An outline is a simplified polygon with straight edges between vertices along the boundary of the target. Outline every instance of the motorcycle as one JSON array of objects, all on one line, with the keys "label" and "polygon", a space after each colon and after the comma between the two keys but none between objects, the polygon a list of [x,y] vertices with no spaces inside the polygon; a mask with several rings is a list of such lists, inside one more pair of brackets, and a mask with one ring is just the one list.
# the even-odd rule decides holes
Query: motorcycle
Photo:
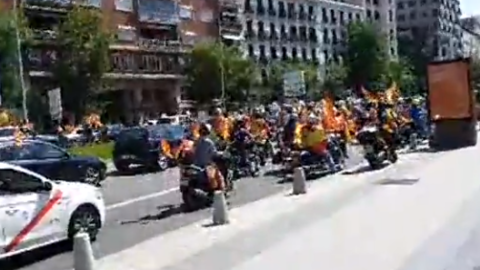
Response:
[{"label": "motorcycle", "polygon": [[220,179],[221,184],[217,182],[219,178],[213,179],[209,178],[206,168],[202,168],[194,165],[188,165],[181,168],[180,190],[184,207],[189,211],[193,211],[202,208],[211,206],[213,202],[213,195],[215,190],[224,190],[226,196],[228,196],[234,187],[232,179],[232,174],[227,171],[225,176],[223,170],[229,168],[222,168],[220,164],[214,169],[219,171],[221,176]]},{"label": "motorcycle", "polygon": [[344,169],[346,160],[346,154],[342,148],[342,144],[346,144],[341,134],[335,133],[331,134],[329,134],[328,139],[328,146],[327,148],[331,155],[336,166],[336,170],[340,171]]},{"label": "motorcycle", "polygon": [[229,146],[226,151],[231,159],[230,164],[232,164],[233,176],[234,179],[238,179],[242,177],[250,176],[251,177],[257,177],[260,173],[260,166],[261,162],[258,153],[254,149],[254,145],[249,145],[247,148],[246,159],[243,163],[241,154],[238,149],[233,147]]},{"label": "motorcycle", "polygon": [[360,144],[363,148],[364,153],[364,157],[367,161],[372,169],[377,169],[381,167],[384,161],[389,161],[394,164],[398,159],[396,151],[387,146],[385,141],[381,137],[379,129],[373,125],[365,125],[357,134],[357,139]]}]

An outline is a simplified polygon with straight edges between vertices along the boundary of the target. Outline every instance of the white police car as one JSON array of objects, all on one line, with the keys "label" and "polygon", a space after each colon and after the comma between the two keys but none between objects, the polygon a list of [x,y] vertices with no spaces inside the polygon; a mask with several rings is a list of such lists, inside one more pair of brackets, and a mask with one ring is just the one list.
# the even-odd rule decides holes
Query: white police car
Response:
[{"label": "white police car", "polygon": [[91,239],[95,239],[104,222],[105,216],[105,204],[100,190],[88,184],[50,180],[40,175],[23,168],[0,161],[0,259],[71,238],[78,230],[83,230],[89,233]]}]

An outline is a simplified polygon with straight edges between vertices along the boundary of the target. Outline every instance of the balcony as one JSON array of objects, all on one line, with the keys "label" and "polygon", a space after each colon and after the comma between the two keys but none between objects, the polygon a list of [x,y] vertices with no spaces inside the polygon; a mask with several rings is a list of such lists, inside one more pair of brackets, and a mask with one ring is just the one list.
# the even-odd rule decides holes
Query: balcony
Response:
[{"label": "balcony", "polygon": [[273,7],[269,7],[268,10],[268,14],[271,16],[276,16],[276,12],[277,13],[275,9]]},{"label": "balcony", "polygon": [[25,8],[28,9],[43,9],[51,11],[60,12],[66,12],[66,8],[71,6],[71,0],[25,0]]},{"label": "balcony", "polygon": [[136,45],[138,46],[140,50],[147,51],[155,52],[174,53],[186,53],[190,51],[193,47],[192,45],[185,44],[180,41],[176,40],[165,40],[155,39],[139,38]]},{"label": "balcony", "polygon": [[55,41],[58,35],[56,31],[52,30],[45,30],[37,29],[33,29],[31,30],[32,38],[33,40],[38,41]]},{"label": "balcony", "polygon": [[300,11],[299,14],[298,18],[301,20],[305,20],[307,18],[307,14],[303,11]]},{"label": "balcony", "polygon": [[286,10],[284,9],[279,9],[279,17],[282,18],[286,18],[287,14]]},{"label": "balcony", "polygon": [[165,75],[182,74],[184,68],[181,63],[181,59],[177,57],[165,55],[154,54],[150,53],[115,52],[111,54],[111,73],[128,74],[152,74]]},{"label": "balcony", "polygon": [[[111,61],[111,69],[104,77],[116,79],[150,79],[181,78],[184,71],[184,67],[182,58],[177,56],[142,52],[136,51],[113,51],[110,57]],[[26,55],[25,60],[25,64],[31,76],[42,77],[46,77],[51,76],[51,71],[58,56],[54,50],[32,49]]]},{"label": "balcony", "polygon": [[265,13],[265,7],[261,6],[257,6],[257,14],[262,15],[266,14]]}]

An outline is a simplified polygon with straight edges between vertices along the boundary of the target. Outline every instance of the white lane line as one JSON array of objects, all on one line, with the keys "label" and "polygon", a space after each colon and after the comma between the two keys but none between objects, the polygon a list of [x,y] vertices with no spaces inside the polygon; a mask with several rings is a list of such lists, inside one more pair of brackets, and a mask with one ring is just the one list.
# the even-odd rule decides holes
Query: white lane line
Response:
[{"label": "white lane line", "polygon": [[137,197],[117,203],[106,206],[106,210],[112,210],[130,205],[136,203],[147,200],[166,195],[173,192],[178,190],[178,186],[177,188],[172,188],[154,193]]}]

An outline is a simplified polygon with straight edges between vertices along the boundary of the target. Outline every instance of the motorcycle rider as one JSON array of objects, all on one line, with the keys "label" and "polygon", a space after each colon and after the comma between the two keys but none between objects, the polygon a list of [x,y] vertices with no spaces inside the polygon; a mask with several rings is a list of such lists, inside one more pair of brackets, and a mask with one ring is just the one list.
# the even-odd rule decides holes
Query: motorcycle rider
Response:
[{"label": "motorcycle rider", "polygon": [[205,174],[200,177],[205,181],[210,181],[214,189],[225,187],[224,186],[223,178],[219,180],[219,177],[211,177],[213,169],[216,159],[221,156],[216,147],[214,141],[210,138],[211,136],[212,129],[210,125],[206,123],[201,123],[199,131],[200,138],[193,144],[193,164],[198,167],[205,169]]},{"label": "motorcycle rider", "polygon": [[392,103],[383,99],[378,102],[377,119],[380,126],[381,136],[385,143],[388,151],[396,151],[396,145],[398,129],[397,120],[398,117],[393,108],[394,107]]},{"label": "motorcycle rider", "polygon": [[307,122],[302,129],[302,146],[304,150],[301,154],[300,158],[301,164],[309,164],[313,160],[321,158],[325,160],[329,170],[333,173],[336,169],[335,163],[332,157],[327,148],[328,146],[328,140],[326,132],[320,123],[321,123],[320,119],[316,115],[310,114]]},{"label": "motorcycle rider", "polygon": [[237,121],[237,127],[234,133],[232,146],[238,153],[240,157],[240,166],[246,166],[246,165],[248,161],[248,152],[251,142],[253,142],[253,138],[252,134],[248,131],[247,125],[248,121],[249,120],[244,117],[243,117]]}]

